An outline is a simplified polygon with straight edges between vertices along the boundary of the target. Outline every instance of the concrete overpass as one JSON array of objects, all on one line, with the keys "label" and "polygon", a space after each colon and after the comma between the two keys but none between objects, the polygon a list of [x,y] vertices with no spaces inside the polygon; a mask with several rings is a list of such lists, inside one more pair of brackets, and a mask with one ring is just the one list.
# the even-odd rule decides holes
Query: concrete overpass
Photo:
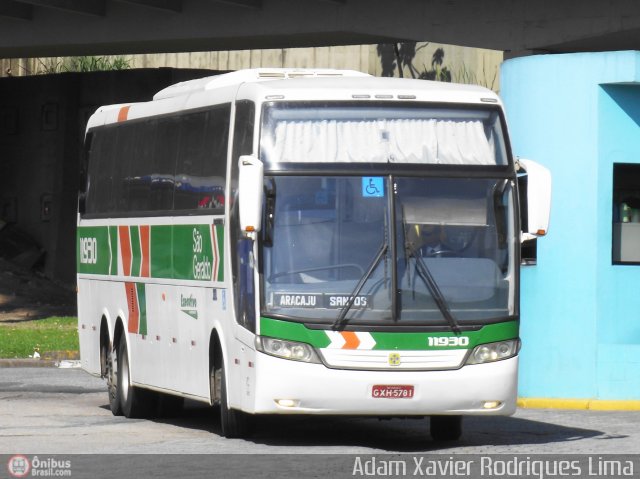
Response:
[{"label": "concrete overpass", "polygon": [[56,56],[226,50],[382,43],[405,40],[430,41],[501,50],[518,54],[525,52],[554,52],[635,49],[640,46],[640,2],[633,0],[0,0],[0,57]]}]

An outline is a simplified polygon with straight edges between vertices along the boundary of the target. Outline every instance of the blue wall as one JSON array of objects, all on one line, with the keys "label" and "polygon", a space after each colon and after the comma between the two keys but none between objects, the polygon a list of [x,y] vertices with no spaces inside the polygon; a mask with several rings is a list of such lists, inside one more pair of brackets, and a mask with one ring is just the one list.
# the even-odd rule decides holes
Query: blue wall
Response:
[{"label": "blue wall", "polygon": [[552,214],[549,234],[538,241],[538,265],[522,267],[521,334],[523,341],[519,395],[525,397],[640,399],[640,266],[612,265],[613,163],[640,163],[640,52],[611,52],[532,56],[507,61],[502,66],[501,92],[506,108],[514,154],[537,161],[550,168],[553,178]]}]

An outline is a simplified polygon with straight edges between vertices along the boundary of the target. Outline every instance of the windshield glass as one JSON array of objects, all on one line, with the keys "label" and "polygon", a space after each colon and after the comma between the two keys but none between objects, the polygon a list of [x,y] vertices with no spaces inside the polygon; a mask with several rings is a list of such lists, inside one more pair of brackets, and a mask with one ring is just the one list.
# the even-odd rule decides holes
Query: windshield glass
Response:
[{"label": "windshield glass", "polygon": [[497,109],[481,108],[429,108],[408,104],[403,105],[355,104],[333,102],[315,103],[280,103],[265,107],[261,149],[265,163],[382,163],[415,164],[472,165],[506,165],[508,160],[504,146],[500,116]]},{"label": "windshield glass", "polygon": [[[263,231],[262,249],[263,313],[308,321],[333,323],[339,318],[353,291],[360,289],[343,319],[350,323],[367,324],[393,323],[444,325],[450,324],[436,298],[440,296],[457,322],[461,324],[505,317],[514,314],[514,217],[512,191],[509,182],[503,179],[454,179],[450,178],[274,176],[267,178],[270,199],[266,202],[270,219]],[[430,277],[437,287],[430,287],[426,277]],[[393,288],[394,274],[398,289]]]}]

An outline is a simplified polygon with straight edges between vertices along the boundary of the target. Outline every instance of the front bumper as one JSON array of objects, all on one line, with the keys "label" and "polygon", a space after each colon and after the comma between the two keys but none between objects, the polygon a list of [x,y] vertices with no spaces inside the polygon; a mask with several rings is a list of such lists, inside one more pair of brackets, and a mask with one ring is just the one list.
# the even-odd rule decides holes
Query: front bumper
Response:
[{"label": "front bumper", "polygon": [[[343,415],[410,416],[450,414],[475,415],[512,415],[516,409],[518,357],[486,364],[464,366],[456,370],[430,371],[369,371],[330,369],[321,364],[314,364],[292,361],[257,353],[254,410],[249,412],[264,414],[310,414]],[[414,393],[412,398],[373,398],[372,391],[373,385],[414,385]],[[484,406],[488,402],[497,402],[499,406],[488,409]],[[278,404],[286,399],[289,406]]]}]

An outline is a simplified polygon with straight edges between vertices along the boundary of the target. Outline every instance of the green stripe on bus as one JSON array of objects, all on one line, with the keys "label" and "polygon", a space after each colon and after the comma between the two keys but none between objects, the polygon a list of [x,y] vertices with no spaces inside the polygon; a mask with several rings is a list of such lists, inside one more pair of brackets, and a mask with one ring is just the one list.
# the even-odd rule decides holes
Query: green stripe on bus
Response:
[{"label": "green stripe on bus", "polygon": [[77,270],[79,273],[92,274],[109,274],[110,260],[110,254],[108,242],[108,227],[84,227],[77,230],[77,243],[76,248]]},{"label": "green stripe on bus", "polygon": [[173,263],[171,254],[172,248],[172,226],[168,225],[151,226],[150,233],[150,274],[152,278],[172,278]]},{"label": "green stripe on bus", "polygon": [[131,276],[136,277],[140,276],[141,252],[139,227],[134,225],[130,227],[130,239],[131,243],[132,259]]},{"label": "green stripe on bus", "polygon": [[[224,225],[219,225],[194,224],[190,225],[150,225],[149,265],[151,278],[210,281],[224,281]],[[118,226],[91,226],[77,228],[77,271],[82,274],[118,275]],[[132,263],[131,270],[131,277],[139,277],[141,273],[142,255],[139,225],[128,226],[130,234]]]},{"label": "green stripe on bus", "polygon": [[214,259],[210,229],[210,225],[199,225],[173,225],[173,242],[174,262],[173,267],[174,279],[197,280],[213,280],[213,275]]},{"label": "green stripe on bus", "polygon": [[[260,324],[260,334],[264,336],[307,343],[318,348],[326,348],[331,342],[325,330],[309,329],[302,324],[293,322],[261,317]],[[456,337],[455,333],[443,332],[434,333],[420,332],[369,332],[375,343],[374,350],[442,350],[451,349],[451,347],[429,346],[429,337]],[[519,325],[517,321],[508,322],[485,325],[480,330],[463,332],[461,336],[469,338],[469,345],[464,347],[469,349],[481,344],[518,338],[519,332]]]},{"label": "green stripe on bus", "polygon": [[220,225],[215,225],[215,231],[218,249],[218,271],[216,277],[217,281],[222,282],[224,281],[224,226]]},{"label": "green stripe on bus", "polygon": [[110,256],[110,262],[109,275],[118,275],[118,231],[116,226],[109,226],[108,229],[109,238]]},{"label": "green stripe on bus", "polygon": [[[448,346],[429,346],[429,337],[442,337],[446,338],[458,336],[452,332],[424,333],[410,333],[372,332],[371,334],[376,343],[374,350],[390,350],[394,349],[415,350],[443,350],[452,349]],[[470,349],[480,344],[518,338],[519,330],[518,322],[514,321],[486,325],[477,331],[463,331],[460,336],[469,337],[469,345],[464,348]]]},{"label": "green stripe on bus", "polygon": [[146,296],[146,285],[143,283],[136,283],[136,286],[138,298],[138,305],[140,317],[139,318],[139,328],[138,333],[142,335],[147,335],[147,331]]}]

